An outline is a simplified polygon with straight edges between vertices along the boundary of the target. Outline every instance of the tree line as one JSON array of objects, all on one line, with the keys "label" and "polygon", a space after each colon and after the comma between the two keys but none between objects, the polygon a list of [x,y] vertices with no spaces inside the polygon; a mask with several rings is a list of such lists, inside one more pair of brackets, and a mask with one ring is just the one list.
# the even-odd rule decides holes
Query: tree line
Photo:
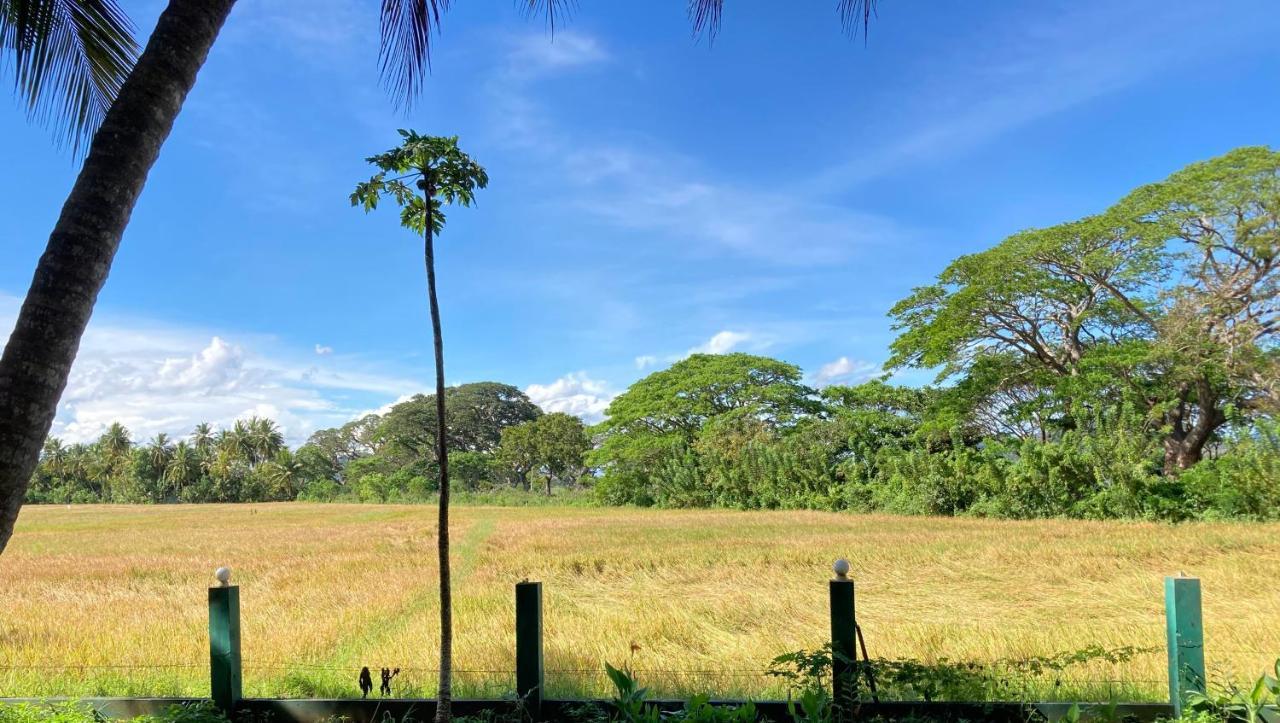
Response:
[{"label": "tree line", "polygon": [[[890,311],[897,334],[886,369],[937,369],[937,383],[919,388],[890,384],[887,377],[852,386],[809,387],[800,368],[782,361],[748,354],[693,355],[638,381],[611,402],[604,421],[590,428],[569,414],[545,414],[514,386],[489,381],[449,387],[444,395],[452,489],[465,491],[587,489],[599,503],[680,507],[805,508],[1018,517],[1273,518],[1280,516],[1280,349],[1280,154],[1265,148],[1243,148],[1181,170],[1163,181],[1139,188],[1100,214],[1056,226],[1018,232],[987,250],[957,258],[931,284],[915,289]],[[203,424],[185,441],[159,437],[136,446],[118,424],[91,445],[47,442],[28,495],[29,501],[432,500],[439,491],[436,395],[419,395],[389,410],[317,432],[295,452],[285,448],[273,422],[253,418],[216,433]]]}]

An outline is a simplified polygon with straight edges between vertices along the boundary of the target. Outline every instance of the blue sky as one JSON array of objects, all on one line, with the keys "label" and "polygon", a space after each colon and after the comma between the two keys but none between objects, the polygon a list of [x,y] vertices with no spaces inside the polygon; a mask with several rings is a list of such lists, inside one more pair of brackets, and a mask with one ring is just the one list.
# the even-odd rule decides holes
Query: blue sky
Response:
[{"label": "blue sky", "polygon": [[[461,136],[463,148],[486,166],[492,179],[475,208],[453,210],[438,253],[450,383],[494,379],[518,385],[544,406],[598,419],[608,399],[637,378],[695,350],[760,352],[799,364],[813,383],[856,382],[878,371],[892,337],[886,310],[960,254],[988,247],[1018,229],[1055,223],[1099,210],[1131,188],[1239,145],[1280,145],[1280,9],[1270,0],[1206,3],[1129,0],[1050,2],[883,2],[866,43],[843,36],[830,4],[730,0],[715,45],[692,41],[683,3],[585,2],[553,35],[503,2],[457,2],[437,40],[429,88],[408,114],[396,111],[376,82],[377,4],[362,0],[241,0],[215,47],[133,214],[59,412],[54,433],[79,441],[119,418],[141,436],[259,413],[279,419],[291,441],[426,388],[432,375],[421,246],[387,211],[368,216],[347,206],[351,187],[371,172],[362,159],[395,145],[397,127]],[[77,168],[13,103],[1,115],[0,328],[8,328]],[[162,3],[123,0],[145,38]]]}]

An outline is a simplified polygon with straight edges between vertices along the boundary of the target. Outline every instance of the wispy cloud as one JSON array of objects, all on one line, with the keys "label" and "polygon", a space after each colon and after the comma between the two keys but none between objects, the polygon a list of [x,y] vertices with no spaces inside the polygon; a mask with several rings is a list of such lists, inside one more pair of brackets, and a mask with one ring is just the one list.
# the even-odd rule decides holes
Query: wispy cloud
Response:
[{"label": "wispy cloud", "polygon": [[596,37],[571,30],[558,32],[550,37],[531,34],[520,35],[514,40],[508,53],[506,71],[512,79],[527,80],[581,67],[594,65],[608,61],[611,57]]},{"label": "wispy cloud", "polygon": [[869,245],[901,240],[908,232],[886,216],[817,201],[772,179],[757,183],[721,181],[694,159],[649,140],[633,145],[602,139],[615,129],[601,128],[601,137],[594,138],[563,128],[537,99],[537,88],[558,70],[582,70],[611,58],[598,41],[582,34],[564,38],[567,49],[550,51],[544,41],[518,40],[508,50],[509,64],[486,85],[495,133],[511,151],[519,152],[562,178],[560,198],[566,207],[623,229],[645,233],[679,251],[693,250],[695,255],[727,255],[791,266],[813,266],[845,259]]},{"label": "wispy cloud", "polygon": [[[893,92],[908,106],[901,117],[890,116],[880,129],[872,125],[859,135],[858,148],[806,180],[803,187],[817,195],[843,191],[916,164],[959,155],[1021,127],[1141,83],[1152,76],[1232,49],[1241,32],[1263,37],[1280,29],[1275,17],[1254,19],[1252,13],[1222,5],[1117,2],[1105,3],[1032,4],[1016,9],[1001,26],[972,31],[987,33],[975,47],[972,33],[956,40],[954,45],[937,48],[928,60],[927,82]],[[1219,16],[1209,23],[1206,14]]]}]

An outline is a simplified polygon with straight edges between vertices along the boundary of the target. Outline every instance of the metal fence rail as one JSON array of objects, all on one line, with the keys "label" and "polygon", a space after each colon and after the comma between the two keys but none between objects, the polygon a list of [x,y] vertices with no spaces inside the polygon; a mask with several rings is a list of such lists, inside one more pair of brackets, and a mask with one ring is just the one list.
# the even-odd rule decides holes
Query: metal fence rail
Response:
[{"label": "metal fence rail", "polygon": [[[224,710],[278,708],[291,716],[320,707],[355,711],[354,721],[366,720],[363,712],[432,705],[427,697],[435,692],[438,670],[427,667],[398,667],[392,696],[381,695],[378,673],[371,671],[373,687],[366,702],[348,698],[361,666],[331,662],[241,658],[239,589],[229,584],[229,570],[219,569],[220,586],[209,588],[209,663],[176,661],[141,664],[40,663],[23,666],[0,662],[0,696],[21,692],[10,687],[16,675],[36,673],[87,678],[130,676],[144,671],[154,683],[158,670],[172,673],[173,692],[190,692],[193,680],[207,679],[211,699]],[[1118,666],[1129,659],[1106,659],[1117,672],[1079,676],[1061,670],[998,669],[997,664],[985,664],[976,680],[984,689],[985,700],[1061,700],[1053,691],[1064,690],[1063,706],[1086,690],[1098,700],[1135,699],[1143,691],[1167,690],[1167,703],[1128,706],[1141,718],[1179,712],[1189,693],[1205,691],[1206,679],[1199,579],[1172,576],[1165,581],[1167,679],[1124,677]],[[453,669],[454,690],[462,697],[484,699],[475,704],[504,706],[519,699],[535,715],[586,700],[609,698],[614,688],[603,670],[544,666],[541,582],[523,582],[516,585],[514,668],[507,670]],[[656,698],[701,692],[717,697],[749,698],[771,693],[784,698],[788,682],[763,669],[683,669],[634,668],[627,671]],[[839,563],[829,585],[832,664],[828,684],[835,700],[868,699],[858,654],[854,582],[846,577],[847,566]],[[269,700],[244,696],[244,673],[287,679]],[[923,700],[903,700],[881,706],[955,705],[1018,706],[1023,704],[930,700],[926,693]],[[105,704],[109,710],[133,710],[144,700],[169,701],[188,699],[136,699]],[[1232,650],[1236,653],[1272,655],[1264,650]],[[1160,654],[1158,650],[1129,651],[1134,655]],[[1040,703],[1044,710],[1055,711],[1057,703]],[[918,691],[906,691],[905,698],[920,698]],[[192,675],[194,671],[208,669],[208,677]]]}]

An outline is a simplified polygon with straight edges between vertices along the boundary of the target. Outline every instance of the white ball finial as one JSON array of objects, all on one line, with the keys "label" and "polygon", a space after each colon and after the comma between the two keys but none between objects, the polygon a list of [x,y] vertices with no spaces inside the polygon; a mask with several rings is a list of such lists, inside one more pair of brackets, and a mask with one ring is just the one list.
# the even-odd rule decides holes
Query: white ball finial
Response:
[{"label": "white ball finial", "polygon": [[215,572],[215,578],[219,581],[220,585],[224,587],[228,586],[231,574],[230,567],[219,567]]},{"label": "white ball finial", "polygon": [[850,563],[845,558],[838,558],[833,565],[833,570],[837,579],[842,580],[847,579],[847,576],[850,570]]}]

